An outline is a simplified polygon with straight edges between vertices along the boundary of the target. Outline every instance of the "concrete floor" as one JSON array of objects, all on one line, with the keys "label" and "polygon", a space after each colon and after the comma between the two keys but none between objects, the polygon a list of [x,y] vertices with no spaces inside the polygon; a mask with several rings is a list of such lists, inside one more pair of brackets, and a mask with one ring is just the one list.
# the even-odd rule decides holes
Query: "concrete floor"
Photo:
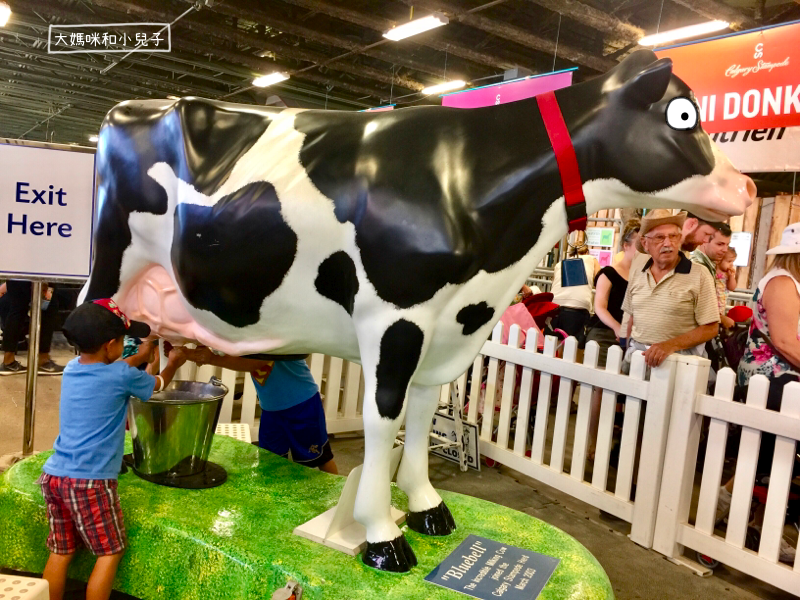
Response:
[{"label": "concrete floor", "polygon": [[[665,600],[705,600],[711,598],[722,598],[734,600],[786,600],[796,597],[724,566],[719,567],[711,578],[701,578],[686,568],[672,564],[655,552],[643,549],[627,539],[628,524],[619,520],[602,518],[598,510],[541,483],[504,467],[484,468],[479,474],[473,471],[462,473],[456,465],[431,456],[430,475],[434,487],[474,496],[519,510],[556,526],[573,536],[595,555],[608,574],[618,600],[650,599]],[[21,451],[24,413],[25,376],[0,377],[0,456]],[[50,448],[58,432],[58,401],[60,389],[60,377],[40,377],[38,383],[34,448],[38,451]],[[364,443],[361,435],[338,435],[331,441],[340,471],[344,475],[362,462]],[[58,333],[52,357],[63,365],[73,357]],[[82,598],[81,584],[74,584],[68,598]],[[114,594],[114,598],[120,599],[129,597]]]}]

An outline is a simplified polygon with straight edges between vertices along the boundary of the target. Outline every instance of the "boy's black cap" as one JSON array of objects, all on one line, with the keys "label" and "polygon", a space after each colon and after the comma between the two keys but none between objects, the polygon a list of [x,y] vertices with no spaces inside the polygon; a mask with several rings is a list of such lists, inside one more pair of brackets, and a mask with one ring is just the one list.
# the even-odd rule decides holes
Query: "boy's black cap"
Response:
[{"label": "boy's black cap", "polygon": [[105,298],[87,302],[77,307],[67,318],[63,327],[64,334],[70,342],[82,349],[98,348],[107,342],[125,335],[133,337],[144,338],[150,335],[150,328],[146,323],[129,320],[112,299]]}]

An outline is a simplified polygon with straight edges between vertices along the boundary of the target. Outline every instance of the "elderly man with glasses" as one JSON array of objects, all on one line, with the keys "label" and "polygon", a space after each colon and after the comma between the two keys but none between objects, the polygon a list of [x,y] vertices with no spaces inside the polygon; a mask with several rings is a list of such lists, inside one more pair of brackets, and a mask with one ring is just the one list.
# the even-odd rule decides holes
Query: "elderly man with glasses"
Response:
[{"label": "elderly man with glasses", "polygon": [[631,271],[627,291],[622,307],[624,313],[620,331],[627,334],[627,348],[623,370],[627,372],[633,352],[642,349],[648,367],[659,366],[669,355],[675,353],[704,356],[704,344],[718,334],[719,314],[713,282],[704,267],[689,260],[681,251],[683,235],[682,229],[687,216],[685,211],[675,216],[669,210],[656,209],[643,218],[640,232],[643,248],[650,258],[644,263],[637,261]]}]

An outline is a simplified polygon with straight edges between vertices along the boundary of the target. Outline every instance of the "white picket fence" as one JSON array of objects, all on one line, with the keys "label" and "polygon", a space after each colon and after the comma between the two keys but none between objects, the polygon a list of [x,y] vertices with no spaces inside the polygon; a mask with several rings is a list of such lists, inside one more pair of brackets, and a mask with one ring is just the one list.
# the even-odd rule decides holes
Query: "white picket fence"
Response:
[{"label": "white picket fence", "polygon": [[[491,340],[485,344],[473,367],[472,385],[468,399],[467,422],[480,423],[481,454],[631,523],[631,540],[650,548],[653,539],[657,504],[677,359],[672,358],[653,372],[649,382],[645,380],[646,367],[641,352],[633,358],[630,376],[620,374],[622,351],[619,347],[610,349],[606,369],[597,368],[598,345],[594,342],[587,344],[583,364],[576,363],[577,343],[574,338],[567,338],[562,358],[556,358],[556,338],[546,337],[543,354],[537,351],[539,331],[528,330],[525,349],[519,348],[519,327],[514,325],[510,328],[508,345],[501,345],[502,324],[497,324]],[[624,417],[615,486],[609,490],[609,472],[616,407],[618,394],[626,394]],[[603,389],[594,463],[590,477],[586,477],[592,386]],[[488,374],[482,411],[479,403],[480,372],[484,358],[488,357]],[[574,433],[570,434],[570,416],[574,384],[580,388]],[[559,377],[555,421],[550,427],[551,398],[555,377]],[[532,439],[529,444],[528,422],[531,414],[535,415]],[[634,501],[631,492],[637,463],[638,477]],[[506,361],[503,382],[498,377],[500,361]],[[641,425],[647,444],[637,444]],[[515,364],[523,368],[518,388]],[[539,371],[538,393],[534,388],[534,371]],[[516,425],[512,437],[511,426],[513,415]],[[570,440],[569,466],[565,468]],[[495,404],[499,394],[499,409]]]},{"label": "white picket fence", "polygon": [[[792,566],[778,562],[779,551],[796,454],[795,442],[800,441],[800,383],[790,383],[784,390],[780,413],[766,409],[769,380],[760,374],[751,379],[745,404],[733,402],[735,372],[725,368],[718,374],[714,397],[704,394],[709,367],[697,358],[678,369],[678,380],[672,412],[663,481],[660,493],[654,549],[672,559],[680,559],[685,546],[786,591],[800,595],[800,559]],[[766,432],[777,436],[769,482],[761,536],[757,551],[745,548],[761,435]],[[726,443],[730,425],[740,425],[742,430],[735,472],[735,480],[727,528],[724,537],[714,534],[716,510],[720,490]],[[696,466],[703,417],[711,418],[695,520],[690,522]]]}]

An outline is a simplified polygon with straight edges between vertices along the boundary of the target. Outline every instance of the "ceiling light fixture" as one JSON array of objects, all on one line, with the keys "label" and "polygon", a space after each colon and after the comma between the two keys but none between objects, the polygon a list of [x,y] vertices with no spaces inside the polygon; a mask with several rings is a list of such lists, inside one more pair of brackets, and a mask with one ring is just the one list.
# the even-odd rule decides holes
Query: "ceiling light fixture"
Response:
[{"label": "ceiling light fixture", "polygon": [[254,79],[252,83],[255,87],[267,87],[276,83],[289,79],[289,75],[279,72],[276,72],[261,76]]},{"label": "ceiling light fixture", "polygon": [[394,41],[398,41],[421,33],[447,24],[449,20],[447,17],[438,13],[435,13],[425,17],[413,20],[393,28],[383,34],[384,37]]},{"label": "ceiling light fixture", "polygon": [[90,135],[88,138],[90,142],[92,142],[96,143],[98,140],[98,135]]},{"label": "ceiling light fixture", "polygon": [[728,28],[730,24],[724,21],[715,20],[710,22],[693,25],[643,37],[639,40],[639,44],[645,46],[654,46],[661,45],[668,42],[695,37],[722,30]]},{"label": "ceiling light fixture", "polygon": [[429,95],[441,93],[461,88],[465,86],[466,82],[462,80],[454,80],[427,87],[420,92],[425,95]]},{"label": "ceiling light fixture", "polygon": [[167,95],[167,99],[174,100],[178,100],[182,99],[178,96],[174,95]]},{"label": "ceiling light fixture", "polygon": [[11,9],[8,3],[4,1],[0,0],[0,28],[6,25],[12,13]]}]

